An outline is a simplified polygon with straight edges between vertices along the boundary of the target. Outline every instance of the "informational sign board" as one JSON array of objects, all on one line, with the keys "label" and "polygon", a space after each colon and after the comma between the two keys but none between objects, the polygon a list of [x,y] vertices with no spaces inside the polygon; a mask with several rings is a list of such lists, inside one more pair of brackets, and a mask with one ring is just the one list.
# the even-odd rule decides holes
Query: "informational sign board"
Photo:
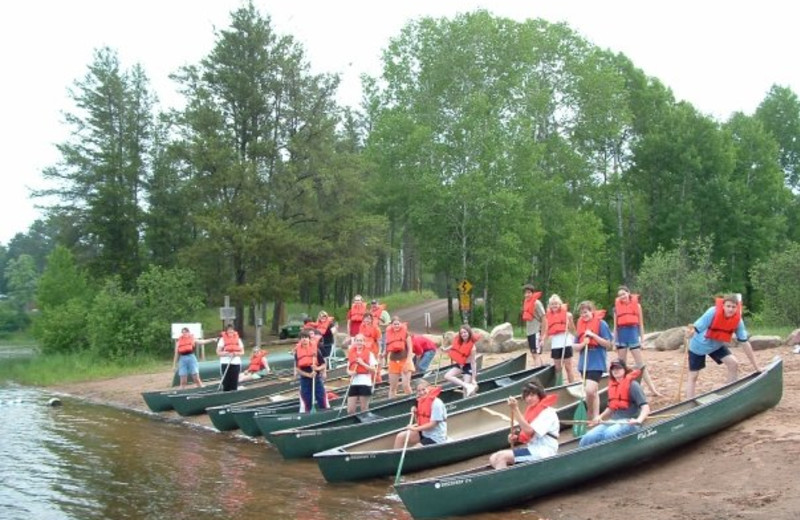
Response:
[{"label": "informational sign board", "polygon": [[171,338],[174,340],[178,338],[181,334],[182,329],[186,326],[193,335],[194,335],[195,339],[203,339],[203,332],[201,323],[172,323],[171,326]]},{"label": "informational sign board", "polygon": [[469,293],[461,293],[459,297],[459,306],[462,311],[467,311],[471,310],[471,299]]},{"label": "informational sign board", "polygon": [[236,319],[236,307],[219,307],[220,315],[220,320],[227,321],[231,321]]}]

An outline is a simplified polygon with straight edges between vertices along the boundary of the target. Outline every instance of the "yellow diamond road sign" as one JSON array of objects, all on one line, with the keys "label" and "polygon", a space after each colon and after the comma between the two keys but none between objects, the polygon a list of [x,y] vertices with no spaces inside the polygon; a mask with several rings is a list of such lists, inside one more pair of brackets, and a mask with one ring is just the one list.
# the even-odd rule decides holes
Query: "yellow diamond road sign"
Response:
[{"label": "yellow diamond road sign", "polygon": [[469,280],[465,279],[460,282],[459,287],[461,293],[469,293],[473,287]]}]

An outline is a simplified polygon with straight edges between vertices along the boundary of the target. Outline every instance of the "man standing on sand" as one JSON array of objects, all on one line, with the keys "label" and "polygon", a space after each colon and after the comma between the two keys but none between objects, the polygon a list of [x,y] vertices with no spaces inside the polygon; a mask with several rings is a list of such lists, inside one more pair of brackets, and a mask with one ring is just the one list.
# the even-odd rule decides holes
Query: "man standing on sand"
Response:
[{"label": "man standing on sand", "polygon": [[544,324],[545,309],[540,300],[542,292],[535,292],[533,284],[526,284],[523,286],[524,294],[524,298],[522,306],[522,320],[525,324],[526,333],[528,344],[533,360],[533,366],[536,367],[542,366],[542,341],[546,332]]}]

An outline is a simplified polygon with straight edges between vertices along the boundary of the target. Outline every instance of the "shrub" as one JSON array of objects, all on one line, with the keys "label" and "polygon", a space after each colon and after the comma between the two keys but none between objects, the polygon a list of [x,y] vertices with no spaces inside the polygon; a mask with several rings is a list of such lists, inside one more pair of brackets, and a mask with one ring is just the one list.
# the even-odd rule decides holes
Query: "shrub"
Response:
[{"label": "shrub", "polygon": [[760,318],[763,323],[769,325],[783,325],[796,326],[800,321],[800,300],[797,296],[800,289],[800,244],[792,243],[783,251],[774,253],[767,258],[757,263],[750,272],[754,288],[761,296],[761,309]]}]

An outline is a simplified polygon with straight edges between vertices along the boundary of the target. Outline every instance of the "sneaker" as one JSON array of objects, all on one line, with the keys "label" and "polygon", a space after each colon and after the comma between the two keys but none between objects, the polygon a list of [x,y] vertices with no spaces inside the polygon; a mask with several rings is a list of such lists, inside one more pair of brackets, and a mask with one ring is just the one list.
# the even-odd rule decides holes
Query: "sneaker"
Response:
[{"label": "sneaker", "polygon": [[466,397],[470,397],[476,393],[478,389],[478,385],[473,383],[467,385],[467,387],[465,395]]}]

